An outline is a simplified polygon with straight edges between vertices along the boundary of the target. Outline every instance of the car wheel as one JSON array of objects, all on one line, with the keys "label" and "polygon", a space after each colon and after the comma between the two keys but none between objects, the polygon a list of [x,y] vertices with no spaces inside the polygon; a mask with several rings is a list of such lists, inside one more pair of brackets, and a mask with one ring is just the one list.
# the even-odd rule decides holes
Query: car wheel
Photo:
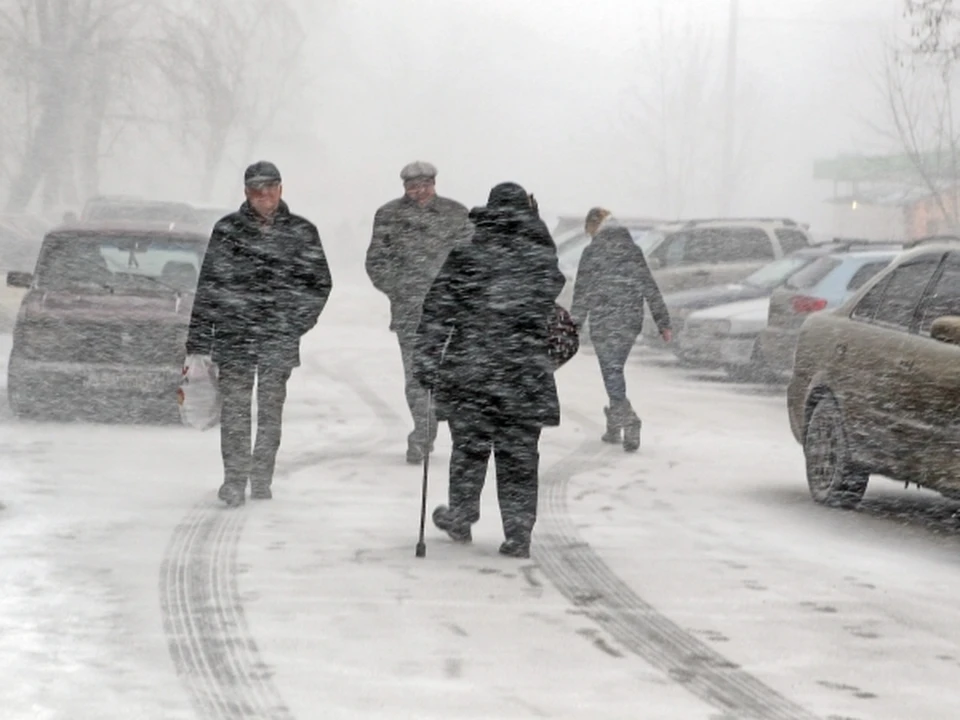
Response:
[{"label": "car wheel", "polygon": [[833,507],[851,508],[857,505],[865,493],[869,478],[868,472],[854,466],[850,457],[850,450],[840,409],[833,397],[827,396],[819,401],[810,417],[804,440],[807,480],[812,497],[816,502]]}]

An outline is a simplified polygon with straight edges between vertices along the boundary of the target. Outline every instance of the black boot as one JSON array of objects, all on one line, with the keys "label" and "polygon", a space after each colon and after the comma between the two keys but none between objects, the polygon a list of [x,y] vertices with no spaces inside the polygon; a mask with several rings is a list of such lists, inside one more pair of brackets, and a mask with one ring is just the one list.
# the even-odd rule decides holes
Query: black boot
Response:
[{"label": "black boot", "polygon": [[470,523],[459,521],[455,518],[448,507],[444,505],[440,505],[435,508],[432,517],[435,526],[446,533],[454,542],[466,544],[472,542],[472,535]]},{"label": "black boot", "polygon": [[630,452],[634,452],[638,450],[640,446],[640,438],[642,422],[636,414],[628,399],[614,405],[613,412],[618,422],[623,428],[623,446],[625,451]]},{"label": "black boot", "polygon": [[620,444],[621,440],[621,426],[615,421],[611,408],[604,408],[607,423],[605,432],[601,439],[604,443],[615,444]]},{"label": "black boot", "polygon": [[218,498],[226,503],[227,507],[237,507],[245,504],[245,484],[229,482],[225,482],[220,488],[218,492]]},{"label": "black boot", "polygon": [[499,554],[509,557],[525,559],[530,557],[530,541],[515,537],[509,538],[502,543],[499,549]]},{"label": "black boot", "polygon": [[250,497],[253,500],[261,500],[272,499],[272,493],[270,483],[252,483]]}]

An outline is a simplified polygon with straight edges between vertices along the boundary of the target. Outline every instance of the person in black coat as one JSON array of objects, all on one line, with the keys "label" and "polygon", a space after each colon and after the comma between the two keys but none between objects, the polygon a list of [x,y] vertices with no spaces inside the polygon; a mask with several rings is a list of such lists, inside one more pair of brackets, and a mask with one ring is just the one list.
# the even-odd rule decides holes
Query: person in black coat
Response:
[{"label": "person in black coat", "polygon": [[646,302],[664,340],[670,343],[672,335],[669,313],[641,249],[633,239],[628,229],[618,224],[609,211],[601,208],[594,208],[589,211],[585,223],[585,231],[593,238],[581,256],[576,276],[571,314],[576,324],[581,328],[589,319],[589,334],[594,346],[610,405],[605,409],[607,428],[602,440],[613,444],[622,442],[626,451],[636,451],[640,444],[641,422],[627,396],[624,368],[630,353],[642,329]]},{"label": "person in black coat", "polygon": [[[225,477],[218,496],[230,506],[243,504],[249,478],[252,499],[270,499],[275,460],[280,445],[282,413],[286,395],[286,384],[294,368],[300,365],[300,338],[315,326],[332,290],[331,275],[318,232],[312,222],[291,213],[283,199],[280,173],[272,163],[261,162],[251,165],[245,173],[246,201],[237,212],[226,216],[215,225],[201,266],[186,347],[188,365],[195,356],[208,356],[218,366],[221,397],[221,447]],[[251,451],[251,414],[252,388],[257,379],[258,427],[255,445]]]},{"label": "person in black coat", "polygon": [[449,505],[435,508],[433,523],[456,541],[468,542],[472,540],[471,525],[480,518],[480,499],[491,451],[496,459],[498,497],[505,539],[499,551],[506,556],[528,557],[537,508],[540,435],[543,427],[560,425],[560,407],[548,347],[547,324],[565,280],[558,266],[556,248],[546,226],[537,216],[523,187],[505,182],[492,189],[486,206],[472,209],[469,216],[476,229],[470,244],[453,249],[425,298],[417,334],[415,369],[417,381],[433,391],[438,419],[447,421],[454,441],[450,464]]}]

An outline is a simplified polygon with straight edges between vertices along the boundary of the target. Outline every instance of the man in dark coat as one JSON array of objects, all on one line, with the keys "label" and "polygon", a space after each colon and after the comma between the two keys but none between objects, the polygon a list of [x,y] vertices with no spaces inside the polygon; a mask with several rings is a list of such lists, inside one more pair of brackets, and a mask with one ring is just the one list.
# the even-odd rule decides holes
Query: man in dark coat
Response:
[{"label": "man in dark coat", "polygon": [[388,297],[391,309],[391,329],[397,334],[405,376],[405,394],[415,427],[408,437],[407,462],[422,463],[424,453],[431,449],[436,435],[436,424],[429,423],[426,393],[413,378],[413,359],[416,332],[425,295],[452,248],[468,242],[473,233],[466,207],[452,200],[437,196],[435,186],[436,168],[429,163],[415,162],[404,167],[401,173],[405,194],[378,209],[375,217],[371,242],[366,255],[366,270],[375,287]]},{"label": "man in dark coat", "polygon": [[[271,162],[257,162],[245,171],[246,203],[216,223],[201,267],[187,341],[188,364],[193,356],[208,356],[218,365],[221,396],[221,448],[225,473],[218,497],[231,506],[243,505],[248,478],[251,485],[251,498],[269,500],[276,456],[281,441],[281,422],[287,382],[294,368],[300,365],[300,338],[315,326],[332,290],[331,276],[318,231],[312,223],[290,212],[282,198],[281,174]],[[251,414],[252,388],[257,379],[258,427],[255,445],[251,452]]]},{"label": "man in dark coat", "polygon": [[457,542],[471,541],[471,525],[479,520],[481,493],[491,452],[495,454],[498,494],[505,539],[499,551],[508,556],[529,557],[530,538],[536,519],[538,490],[539,442],[542,427],[559,425],[560,407],[548,347],[547,325],[565,281],[549,231],[531,208],[529,197],[519,185],[505,182],[492,190],[486,207],[474,208],[469,215],[477,230],[470,244],[452,251],[426,297],[417,336],[415,376],[423,386],[434,390],[438,419],[448,420],[454,445],[450,462],[449,505],[435,508],[433,522]]},{"label": "man in dark coat", "polygon": [[633,451],[639,449],[641,424],[627,396],[624,368],[630,353],[642,329],[645,301],[649,306],[653,317],[664,340],[670,342],[672,335],[669,313],[641,249],[633,239],[628,229],[618,224],[609,211],[601,208],[593,208],[587,215],[584,228],[592,240],[581,256],[575,282],[571,315],[580,328],[589,318],[589,332],[599,363],[610,406],[606,408],[607,430],[603,437],[604,442],[617,443],[623,441],[624,450]]}]

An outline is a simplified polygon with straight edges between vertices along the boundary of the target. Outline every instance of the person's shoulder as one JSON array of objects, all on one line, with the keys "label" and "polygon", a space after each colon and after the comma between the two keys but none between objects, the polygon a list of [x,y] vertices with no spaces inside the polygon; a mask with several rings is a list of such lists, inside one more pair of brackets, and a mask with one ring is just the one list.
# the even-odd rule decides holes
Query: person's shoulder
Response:
[{"label": "person's shoulder", "polygon": [[239,211],[234,211],[220,218],[214,225],[211,234],[211,240],[215,240],[220,237],[226,237],[234,235],[241,231],[245,225],[243,214]]},{"label": "person's shoulder", "polygon": [[441,196],[437,196],[435,200],[437,209],[443,212],[454,214],[461,214],[466,216],[469,212],[465,205],[453,199]]},{"label": "person's shoulder", "polygon": [[382,216],[386,214],[393,214],[403,207],[405,199],[404,197],[399,197],[385,203],[378,208],[376,212],[377,216]]},{"label": "person's shoulder", "polygon": [[289,226],[299,231],[307,231],[319,234],[316,225],[305,217],[291,212],[288,217]]}]

